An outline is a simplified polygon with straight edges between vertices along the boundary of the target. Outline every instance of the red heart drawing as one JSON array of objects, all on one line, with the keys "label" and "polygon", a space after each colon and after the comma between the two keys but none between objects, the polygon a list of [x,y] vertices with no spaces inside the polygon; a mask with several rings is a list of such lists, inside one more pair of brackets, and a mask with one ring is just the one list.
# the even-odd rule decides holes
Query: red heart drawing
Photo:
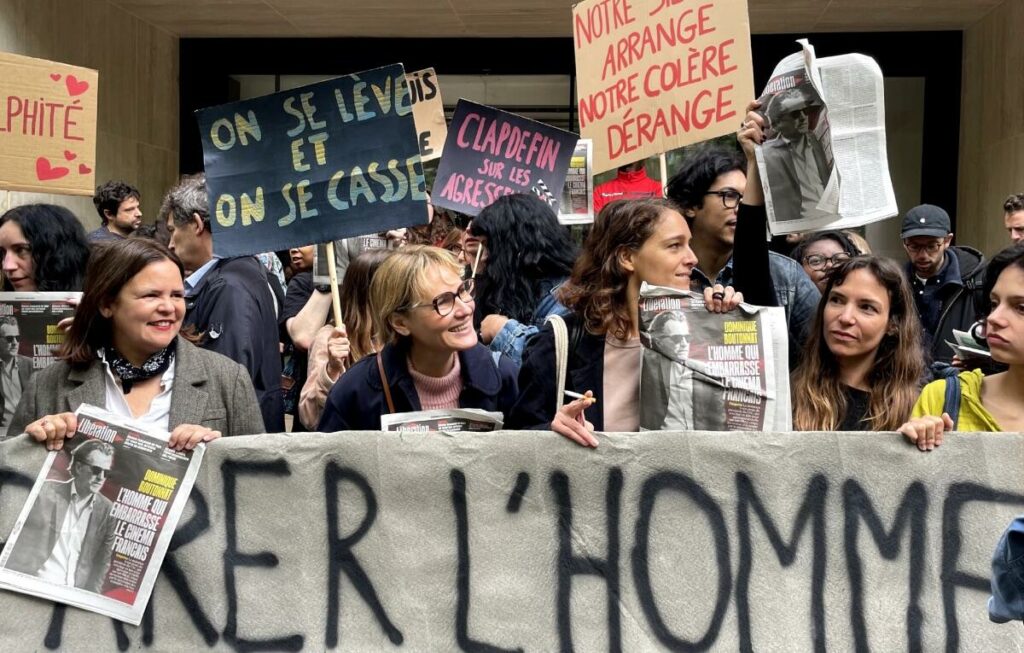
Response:
[{"label": "red heart drawing", "polygon": [[37,177],[40,181],[44,181],[58,179],[68,174],[70,169],[59,166],[55,167],[51,165],[50,161],[44,157],[38,157],[36,161],[36,171]]},{"label": "red heart drawing", "polygon": [[55,81],[55,82],[60,80],[62,76],[60,73],[51,73],[50,76],[51,80]]},{"label": "red heart drawing", "polygon": [[92,169],[87,166],[85,163],[79,165],[79,173],[84,175],[92,172]]},{"label": "red heart drawing", "polygon": [[88,82],[79,80],[73,75],[68,75],[65,80],[69,95],[74,96],[84,93],[89,87]]},{"label": "red heart drawing", "polygon": [[75,153],[68,150],[64,150],[64,156],[66,160],[71,161],[78,157]]}]

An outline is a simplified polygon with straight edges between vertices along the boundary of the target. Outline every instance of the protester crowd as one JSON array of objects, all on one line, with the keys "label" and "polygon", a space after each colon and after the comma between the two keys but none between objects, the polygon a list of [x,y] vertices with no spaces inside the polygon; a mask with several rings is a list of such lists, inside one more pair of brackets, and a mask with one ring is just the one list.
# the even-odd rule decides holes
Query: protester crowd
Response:
[{"label": "protester crowd", "polygon": [[[500,411],[509,429],[549,430],[585,446],[597,446],[599,431],[638,431],[641,346],[637,310],[642,282],[703,293],[709,312],[729,312],[742,302],[783,308],[788,328],[794,429],[809,431],[850,430],[898,431],[923,451],[939,446],[948,430],[1024,432],[1024,194],[1012,195],[1001,205],[1011,245],[988,261],[977,249],[954,245],[950,216],[940,206],[920,205],[903,214],[901,236],[907,257],[902,263],[872,254],[857,232],[832,230],[801,235],[788,257],[768,249],[764,201],[754,150],[764,139],[762,114],[751,109],[737,134],[738,148],[709,145],[696,149],[661,189],[635,164],[596,190],[599,213],[580,247],[546,202],[532,195],[504,195],[473,218],[430,207],[431,224],[335,242],[341,304],[340,323],[332,310],[332,289],[313,276],[313,245],[260,256],[215,257],[204,175],[185,176],[164,196],[156,224],[143,226],[139,190],[120,180],[97,187],[94,202],[103,226],[88,234],[68,209],[42,204],[19,206],[0,216],[5,291],[84,291],[55,364],[25,382],[12,355],[3,359],[4,386],[21,383],[21,402],[4,410],[11,436],[24,431],[54,450],[75,433],[77,405],[85,402],[172,432],[172,446],[186,449],[221,436],[282,431],[376,430],[387,413],[460,407]],[[956,357],[948,345],[954,330],[970,332],[991,351],[991,361],[979,366]],[[559,362],[552,316],[560,316],[568,335],[568,359]],[[556,396],[560,368],[572,401]]]}]

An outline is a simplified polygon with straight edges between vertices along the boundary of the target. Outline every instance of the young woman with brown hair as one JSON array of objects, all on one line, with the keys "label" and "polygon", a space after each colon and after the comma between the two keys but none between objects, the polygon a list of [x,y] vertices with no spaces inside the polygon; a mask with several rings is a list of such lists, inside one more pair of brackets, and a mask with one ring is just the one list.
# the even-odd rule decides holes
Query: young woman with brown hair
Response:
[{"label": "young woman with brown hair", "polygon": [[874,256],[859,256],[843,262],[832,270],[817,310],[811,334],[804,349],[801,363],[793,374],[791,394],[794,406],[793,430],[815,431],[854,430],[891,431],[897,429],[910,416],[924,371],[919,322],[909,286],[899,266],[890,260]]}]

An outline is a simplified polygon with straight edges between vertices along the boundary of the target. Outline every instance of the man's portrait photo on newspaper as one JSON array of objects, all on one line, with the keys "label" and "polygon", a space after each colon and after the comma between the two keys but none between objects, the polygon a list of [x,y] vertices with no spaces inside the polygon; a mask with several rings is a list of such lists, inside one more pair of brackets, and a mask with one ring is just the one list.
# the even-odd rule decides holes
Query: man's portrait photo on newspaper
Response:
[{"label": "man's portrait photo on newspaper", "polygon": [[[110,564],[115,535],[115,519],[111,516],[112,502],[100,492],[114,463],[115,448],[110,444],[97,439],[87,439],[71,452],[68,466],[69,480],[46,480],[34,503],[12,553],[6,564],[6,568],[35,576],[52,584],[73,587],[96,593],[101,592]],[[61,452],[54,464],[54,470],[59,469],[59,462],[66,454]]]},{"label": "man's portrait photo on newspaper", "polygon": [[9,424],[22,393],[27,386],[33,372],[33,363],[31,358],[20,354],[21,335],[19,326],[15,317],[8,315],[0,318],[0,426],[5,426]]}]

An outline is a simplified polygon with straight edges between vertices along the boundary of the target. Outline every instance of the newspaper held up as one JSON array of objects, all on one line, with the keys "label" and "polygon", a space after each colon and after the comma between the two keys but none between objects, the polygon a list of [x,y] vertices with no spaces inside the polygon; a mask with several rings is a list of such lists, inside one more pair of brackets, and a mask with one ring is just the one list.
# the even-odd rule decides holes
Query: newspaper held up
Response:
[{"label": "newspaper held up", "polygon": [[592,141],[588,139],[580,139],[576,145],[558,204],[558,214],[559,222],[564,225],[583,224],[591,224],[594,220],[594,195],[592,153]]},{"label": "newspaper held up", "polygon": [[9,382],[4,383],[0,389],[0,437],[7,435],[8,426],[21,396],[34,373],[46,367],[54,360],[54,354],[64,341],[64,332],[57,326],[61,320],[73,315],[77,301],[81,296],[81,292],[0,292],[0,365],[10,372]]},{"label": "newspaper held up", "polygon": [[807,39],[799,39],[802,50],[783,59],[776,67],[759,101],[766,120],[766,141],[755,150],[764,193],[770,231],[776,235],[805,231],[851,228],[890,217],[898,213],[887,162],[882,73],[876,62],[865,55],[851,54],[818,59]]},{"label": "newspaper held up", "polygon": [[140,623],[172,536],[196,478],[206,446],[201,444],[193,451],[177,452],[166,447],[170,434],[145,427],[92,406],[82,405],[76,412],[78,423],[76,436],[48,455],[0,557],[0,588],[28,594],[88,610],[136,625]]},{"label": "newspaper held up", "polygon": [[478,409],[468,408],[464,409],[440,409],[389,414],[381,416],[381,430],[396,432],[441,432],[449,435],[461,432],[487,432],[499,430],[503,427],[503,414],[499,412],[486,411]]},{"label": "newspaper held up", "polygon": [[640,430],[697,430],[790,431],[792,427],[789,382],[787,329],[783,309],[779,307],[761,307],[745,304],[723,315],[706,311],[703,297],[686,291],[644,284],[641,289],[639,312],[641,341],[643,345],[640,391]]}]

